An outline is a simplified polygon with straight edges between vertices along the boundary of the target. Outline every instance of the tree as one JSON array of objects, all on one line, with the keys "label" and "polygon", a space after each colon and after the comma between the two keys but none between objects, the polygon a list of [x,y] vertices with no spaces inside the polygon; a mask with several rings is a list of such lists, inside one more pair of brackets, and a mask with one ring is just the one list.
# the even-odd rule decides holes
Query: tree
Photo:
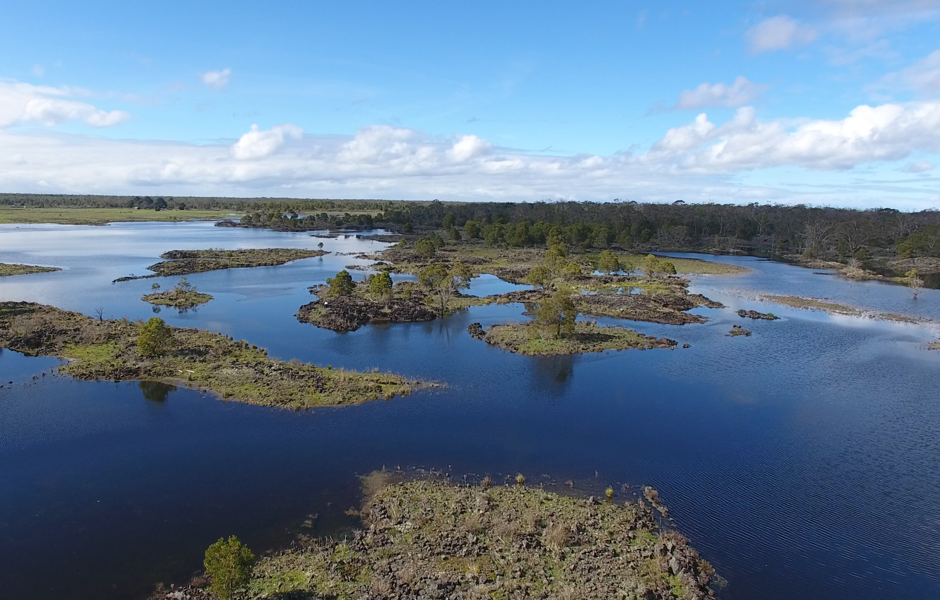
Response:
[{"label": "tree", "polygon": [[171,347],[173,336],[171,329],[167,326],[163,320],[157,317],[152,317],[144,324],[140,328],[137,341],[138,351],[142,356],[149,357],[155,357],[164,354]]},{"label": "tree", "polygon": [[476,239],[480,237],[481,230],[478,222],[472,220],[468,220],[464,226],[464,232],[466,236],[470,239]]},{"label": "tree", "polygon": [[906,273],[905,277],[907,286],[912,290],[914,299],[916,299],[924,285],[924,281],[919,277],[919,273],[917,269],[912,269]]},{"label": "tree", "polygon": [[351,295],[355,289],[355,283],[348,271],[344,269],[338,273],[335,277],[326,279],[326,282],[329,287],[329,294],[334,297]]},{"label": "tree", "polygon": [[646,273],[649,278],[654,278],[661,270],[661,262],[659,258],[652,254],[648,254],[643,260],[643,266],[642,268]]},{"label": "tree", "polygon": [[535,312],[536,319],[539,324],[547,326],[554,326],[556,338],[573,333],[575,329],[576,318],[579,312],[572,299],[572,292],[568,289],[561,289],[551,296],[540,301],[537,305]]},{"label": "tree", "polygon": [[453,213],[449,213],[444,216],[442,223],[444,229],[447,230],[453,228],[455,224],[455,217]]},{"label": "tree", "polygon": [[415,245],[415,254],[422,257],[427,258],[433,257],[436,251],[436,247],[433,241],[427,238],[420,238]]},{"label": "tree", "polygon": [[187,277],[184,275],[180,277],[180,278],[176,286],[176,290],[180,292],[186,292],[194,290],[193,286],[188,281]]},{"label": "tree", "polygon": [[674,263],[670,261],[660,260],[659,265],[659,272],[669,275],[676,275],[677,273]]},{"label": "tree", "polygon": [[418,277],[419,284],[431,294],[437,297],[439,307],[438,311],[441,317],[446,316],[449,301],[459,290],[468,288],[472,273],[461,263],[457,262],[449,271],[443,264],[437,264],[431,265],[421,270]]},{"label": "tree", "polygon": [[567,258],[567,250],[563,243],[557,243],[550,246],[546,253],[545,264],[550,270],[554,277],[560,277],[568,263]]},{"label": "tree", "polygon": [[602,272],[608,275],[614,272],[620,271],[621,269],[620,263],[616,255],[612,251],[606,250],[600,253],[598,265],[598,269]]},{"label": "tree", "polygon": [[393,285],[392,280],[388,272],[383,271],[371,277],[369,284],[370,293],[378,297],[387,297],[391,296]]},{"label": "tree", "polygon": [[212,579],[211,590],[224,600],[232,598],[235,592],[249,583],[255,558],[252,552],[234,536],[230,536],[227,540],[221,538],[207,549],[205,554],[204,565],[206,572]]},{"label": "tree", "polygon": [[523,282],[539,288],[545,288],[549,286],[552,280],[552,275],[550,270],[547,266],[541,265],[537,265],[531,269],[524,279]]}]

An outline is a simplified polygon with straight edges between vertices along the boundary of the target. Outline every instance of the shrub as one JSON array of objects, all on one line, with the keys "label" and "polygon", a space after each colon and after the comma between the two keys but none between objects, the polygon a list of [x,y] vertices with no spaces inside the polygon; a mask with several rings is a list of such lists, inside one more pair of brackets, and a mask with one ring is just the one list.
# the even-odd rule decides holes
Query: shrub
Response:
[{"label": "shrub", "polygon": [[600,253],[598,265],[598,270],[608,275],[614,272],[620,271],[621,269],[620,263],[616,255],[612,251],[606,250]]},{"label": "shrub", "polygon": [[171,329],[167,326],[163,320],[157,317],[152,317],[146,323],[141,326],[137,341],[138,351],[142,356],[149,357],[159,356],[167,352],[171,345],[173,337]]},{"label": "shrub", "polygon": [[376,296],[383,297],[390,295],[393,287],[393,283],[391,277],[387,272],[380,272],[372,277],[369,283],[370,293]]},{"label": "shrub", "polygon": [[422,257],[427,258],[433,257],[436,251],[436,245],[431,239],[423,238],[417,241],[415,245],[415,254]]},{"label": "shrub", "polygon": [[255,558],[251,551],[234,536],[230,536],[227,540],[221,538],[206,550],[204,564],[206,572],[212,579],[211,590],[224,600],[232,598],[236,590],[247,585],[250,580],[252,567]]}]

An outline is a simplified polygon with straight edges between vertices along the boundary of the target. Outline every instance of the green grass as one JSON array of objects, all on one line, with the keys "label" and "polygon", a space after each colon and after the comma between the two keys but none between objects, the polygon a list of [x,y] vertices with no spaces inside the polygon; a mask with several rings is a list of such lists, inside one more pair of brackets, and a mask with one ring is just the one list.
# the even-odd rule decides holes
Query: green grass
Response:
[{"label": "green grass", "polygon": [[[668,257],[661,257],[662,259],[673,263],[678,275],[735,275],[747,273],[752,270],[745,267],[706,260]],[[625,270],[642,270],[645,255],[617,253],[618,259]],[[599,253],[584,255],[592,264],[597,265]]]},{"label": "green grass", "polygon": [[18,264],[4,263],[0,263],[0,277],[21,275],[37,273],[54,272],[62,270],[60,268]]},{"label": "green grass", "polygon": [[643,349],[650,347],[672,347],[676,342],[669,340],[659,340],[628,329],[616,327],[602,327],[580,321],[576,323],[574,333],[556,337],[554,329],[532,322],[521,324],[502,324],[492,326],[486,333],[485,340],[491,344],[515,353],[532,355],[578,354],[610,350]]},{"label": "green grass", "polygon": [[76,225],[104,225],[114,222],[139,222],[152,221],[167,222],[201,220],[217,220],[232,216],[232,211],[204,210],[141,210],[130,208],[24,208],[0,207],[0,224],[54,223]]}]

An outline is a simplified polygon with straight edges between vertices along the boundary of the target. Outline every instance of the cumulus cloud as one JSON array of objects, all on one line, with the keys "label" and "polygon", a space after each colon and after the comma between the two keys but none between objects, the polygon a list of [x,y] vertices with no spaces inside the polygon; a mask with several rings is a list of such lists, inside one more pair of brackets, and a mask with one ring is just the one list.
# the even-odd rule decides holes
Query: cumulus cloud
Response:
[{"label": "cumulus cloud", "polygon": [[866,105],[858,106],[843,120],[805,120],[795,123],[779,120],[763,122],[757,119],[753,107],[740,108],[732,119],[719,126],[710,122],[704,113],[699,115],[694,122],[668,131],[665,136],[652,147],[645,157],[651,161],[672,161],[684,168],[712,172],[726,172],[783,166],[798,166],[819,170],[848,169],[861,164],[907,158],[913,151],[940,152],[940,102],[916,102],[904,104],[886,104],[874,107]]},{"label": "cumulus cloud", "polygon": [[257,125],[253,124],[248,132],[243,135],[231,148],[231,155],[238,160],[250,160],[262,158],[272,155],[282,147],[288,138],[295,139],[301,139],[304,131],[295,125],[289,124],[276,125],[269,130],[260,130]]},{"label": "cumulus cloud", "polygon": [[905,169],[905,171],[916,174],[925,173],[931,171],[935,168],[935,165],[927,161],[919,161],[908,165]]},{"label": "cumulus cloud", "polygon": [[220,90],[225,88],[228,84],[230,80],[232,71],[229,67],[218,71],[209,71],[201,75],[201,80],[204,85],[213,89]]},{"label": "cumulus cloud", "polygon": [[16,82],[0,81],[0,127],[6,127],[23,122],[33,122],[48,126],[56,125],[69,121],[79,120],[96,127],[105,127],[115,125],[129,119],[130,115],[123,111],[117,110],[107,111],[99,109],[92,104],[66,99],[71,96],[82,96],[89,95],[89,91],[78,88],[39,86]]},{"label": "cumulus cloud", "polygon": [[[686,125],[670,130],[646,152],[599,155],[553,156],[507,150],[474,135],[440,136],[402,127],[380,126],[364,127],[350,136],[323,136],[304,134],[294,125],[280,125],[264,131],[255,126],[234,145],[116,140],[0,129],[0,189],[38,191],[41,180],[45,191],[100,193],[257,196],[486,199],[491,200],[535,200],[561,197],[586,200],[607,200],[617,197],[648,201],[796,202],[928,208],[940,204],[940,193],[908,186],[896,195],[887,194],[883,181],[872,181],[869,188],[843,169],[884,160],[902,160],[914,153],[940,152],[940,106],[936,102],[857,107],[843,120],[760,121],[751,107],[743,107],[725,123],[714,123],[703,113]],[[791,165],[822,170],[810,183],[798,174],[780,185],[743,183],[742,171]]]},{"label": "cumulus cloud", "polygon": [[748,29],[745,33],[750,52],[754,54],[768,51],[781,50],[797,45],[806,44],[814,40],[817,36],[816,30],[785,15],[778,15],[764,20]]},{"label": "cumulus cloud", "polygon": [[717,83],[713,85],[708,83],[702,83],[693,90],[685,90],[680,93],[677,103],[671,108],[675,110],[694,110],[709,107],[715,107],[736,108],[753,102],[770,87],[766,85],[752,83],[743,76],[738,76],[730,86],[723,83]]},{"label": "cumulus cloud", "polygon": [[900,86],[924,94],[940,94],[940,50],[937,50],[898,72],[888,74],[883,78],[879,87],[891,88]]}]

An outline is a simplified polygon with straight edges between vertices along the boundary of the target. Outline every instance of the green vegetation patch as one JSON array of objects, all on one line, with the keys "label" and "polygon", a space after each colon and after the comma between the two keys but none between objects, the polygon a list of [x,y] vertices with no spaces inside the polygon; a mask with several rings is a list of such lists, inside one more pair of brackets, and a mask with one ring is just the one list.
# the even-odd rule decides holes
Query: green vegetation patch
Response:
[{"label": "green vegetation patch", "polygon": [[53,223],[75,225],[104,225],[114,222],[149,222],[153,221],[168,222],[203,220],[219,220],[231,215],[231,211],[211,210],[140,210],[132,208],[41,208],[31,207],[21,208],[0,206],[0,224]]},{"label": "green vegetation patch", "polygon": [[206,303],[213,299],[211,295],[192,290],[188,291],[175,289],[146,295],[143,295],[142,300],[155,305],[167,306],[184,309],[192,308]]},{"label": "green vegetation patch", "polygon": [[60,268],[29,265],[5,263],[0,263],[0,277],[5,276],[11,276],[38,273],[43,273],[60,271]]},{"label": "green vegetation patch", "polygon": [[[678,275],[741,275],[751,272],[751,269],[736,265],[699,259],[666,257],[662,259],[673,264]],[[644,262],[647,255],[624,253],[615,253],[621,268],[625,272],[644,270]],[[584,256],[596,267],[600,267],[601,254],[588,254]]]},{"label": "green vegetation patch", "polygon": [[70,360],[60,371],[78,379],[134,380],[178,383],[213,392],[224,398],[259,405],[295,408],[349,405],[406,394],[415,389],[432,385],[374,371],[366,373],[318,367],[295,360],[287,362],[268,358],[265,350],[219,334],[195,329],[169,327],[155,317],[145,324],[138,321],[94,319],[80,314],[34,303],[4,302],[0,304],[0,346],[31,355],[56,356]]},{"label": "green vegetation patch", "polygon": [[[600,502],[566,496],[520,485],[485,489],[427,480],[392,483],[391,475],[370,475],[368,485],[377,490],[366,498],[361,512],[364,528],[344,540],[301,538],[290,549],[262,558],[256,563],[244,597],[259,598],[562,598],[569,599],[628,598],[701,600],[714,597],[708,586],[715,571],[678,533],[660,529],[651,509],[632,503]],[[204,582],[195,584],[194,599],[207,586]],[[171,598],[169,589],[153,599]]]},{"label": "green vegetation patch", "polygon": [[168,260],[147,267],[155,273],[149,275],[121,277],[117,281],[184,275],[226,269],[271,266],[278,266],[297,260],[321,256],[328,253],[322,250],[290,249],[251,249],[225,250],[211,249],[209,250],[177,250],[166,252],[160,257]]},{"label": "green vegetation patch", "polygon": [[484,340],[488,343],[518,354],[533,355],[577,354],[610,350],[672,348],[676,346],[677,341],[649,336],[628,329],[615,327],[604,327],[585,322],[576,322],[572,333],[564,335],[556,335],[552,328],[533,322],[519,324],[497,324],[486,330]]}]

